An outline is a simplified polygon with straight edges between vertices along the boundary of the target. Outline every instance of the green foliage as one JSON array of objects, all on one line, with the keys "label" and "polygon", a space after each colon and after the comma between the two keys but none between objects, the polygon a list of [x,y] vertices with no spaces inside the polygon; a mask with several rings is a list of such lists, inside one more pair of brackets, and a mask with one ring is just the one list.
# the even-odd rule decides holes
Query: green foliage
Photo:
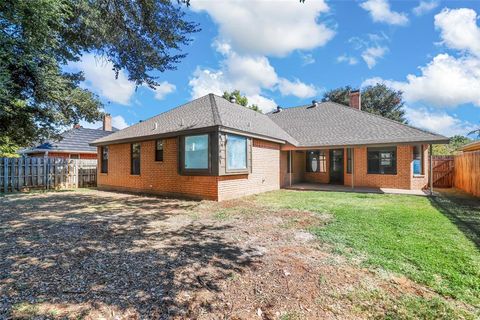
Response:
[{"label": "green foliage", "polygon": [[[404,123],[407,123],[405,116],[404,104],[402,94],[402,92],[389,88],[383,84],[377,84],[374,86],[369,86],[361,89],[361,100],[362,110],[371,113],[375,114],[397,121]],[[339,88],[328,91],[324,95],[322,101],[331,101],[349,106],[349,94],[353,89],[349,86]]]},{"label": "green foliage", "polygon": [[460,148],[469,143],[473,141],[472,140],[464,136],[456,135],[452,137],[451,136],[449,144],[447,144],[433,145],[433,154],[436,155],[453,155],[457,153],[458,152]]},{"label": "green foliage", "polygon": [[17,151],[19,148],[16,144],[12,143],[9,137],[5,136],[1,137],[0,138],[0,158],[5,157],[19,157]]},{"label": "green foliage", "polygon": [[337,251],[353,258],[362,260],[365,266],[380,267],[386,270],[404,275],[419,283],[424,284],[445,297],[451,297],[473,305],[480,305],[480,253],[476,245],[479,241],[477,229],[480,222],[480,215],[477,201],[464,201],[460,204],[452,199],[441,197],[434,198],[400,195],[361,194],[334,192],[310,192],[278,191],[255,196],[256,201],[273,208],[316,212],[320,214],[331,213],[335,220],[323,227],[315,227],[312,231],[322,240],[332,244]]},{"label": "green foliage", "polygon": [[248,108],[258,112],[262,114],[262,112],[258,106],[254,104],[248,105],[248,98],[244,95],[241,94],[239,90],[235,90],[231,92],[225,91],[224,90],[223,98],[224,98],[229,101],[233,96],[235,99],[237,104],[241,105]]},{"label": "green foliage", "polygon": [[112,62],[116,73],[124,68],[129,79],[139,85],[145,84],[151,87],[158,85],[156,77],[150,73],[155,70],[162,71],[175,69],[176,64],[186,55],[179,52],[189,42],[188,35],[198,30],[196,24],[186,21],[179,5],[176,1],[145,0],[141,1],[81,0],[2,0],[0,4],[0,76],[0,136],[9,137],[11,143],[21,146],[46,138],[58,137],[59,127],[68,126],[81,120],[93,121],[101,118],[101,103],[95,95],[79,86],[84,79],[82,74],[66,72],[65,67],[69,62],[78,61],[83,53],[93,53]]}]

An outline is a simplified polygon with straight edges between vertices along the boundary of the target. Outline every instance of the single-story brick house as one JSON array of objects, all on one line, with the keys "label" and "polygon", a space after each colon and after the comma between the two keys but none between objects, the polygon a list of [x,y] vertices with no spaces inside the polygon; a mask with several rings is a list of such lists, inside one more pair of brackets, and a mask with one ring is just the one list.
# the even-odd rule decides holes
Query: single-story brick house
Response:
[{"label": "single-story brick house", "polygon": [[99,149],[99,160],[98,185],[100,189],[138,192],[216,200],[220,201],[277,189],[301,182],[331,183],[358,186],[410,189],[424,189],[428,182],[428,145],[449,142],[446,137],[432,133],[362,111],[358,92],[352,92],[350,107],[331,102],[326,102],[283,109],[267,114],[259,113],[212,94],[207,95],[93,142]]},{"label": "single-story brick house", "polygon": [[112,127],[112,118],[110,114],[106,114],[103,119],[103,124],[101,128],[96,129],[84,128],[78,124],[74,125],[72,129],[67,130],[61,134],[61,139],[57,140],[50,140],[42,142],[34,147],[21,150],[19,153],[26,156],[33,157],[63,158],[70,159],[97,159],[97,147],[89,145],[94,141],[107,136],[118,130],[117,128]]}]

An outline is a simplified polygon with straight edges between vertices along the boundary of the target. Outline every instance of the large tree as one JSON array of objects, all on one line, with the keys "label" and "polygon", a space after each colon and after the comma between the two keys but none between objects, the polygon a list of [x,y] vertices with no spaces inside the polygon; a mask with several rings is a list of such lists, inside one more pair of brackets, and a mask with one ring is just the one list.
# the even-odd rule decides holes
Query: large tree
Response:
[{"label": "large tree", "polygon": [[[379,115],[397,121],[404,123],[407,123],[405,116],[404,104],[402,94],[402,92],[390,88],[383,84],[377,84],[373,86],[368,86],[361,89],[361,109],[364,111]],[[349,86],[339,88],[335,89],[326,92],[323,97],[323,101],[332,101],[349,106],[349,94],[353,89]]]},{"label": "large tree", "polygon": [[111,62],[117,75],[120,70],[125,70],[128,78],[138,86],[145,85],[153,88],[158,84],[152,72],[175,69],[176,64],[186,55],[180,49],[189,43],[189,35],[198,30],[197,25],[186,20],[179,3],[187,1],[148,0],[1,0],[0,5],[0,136],[9,138],[1,140],[16,145],[25,146],[33,141],[56,136],[62,126],[71,125],[82,119],[93,121],[100,118],[101,101],[95,95],[79,86],[84,74],[67,72],[65,66],[70,62],[79,60],[84,53],[92,53]]},{"label": "large tree", "polygon": [[250,104],[249,106],[248,99],[246,96],[241,94],[239,90],[235,90],[231,92],[225,91],[224,90],[223,98],[228,99],[226,100],[230,101],[232,97],[235,98],[237,104],[241,105],[248,108],[258,112],[262,113],[261,109],[255,104]]},{"label": "large tree", "polygon": [[473,141],[467,137],[459,135],[455,135],[450,138],[449,144],[443,144],[433,145],[433,154],[436,155],[453,155],[459,152],[460,148],[469,143]]}]

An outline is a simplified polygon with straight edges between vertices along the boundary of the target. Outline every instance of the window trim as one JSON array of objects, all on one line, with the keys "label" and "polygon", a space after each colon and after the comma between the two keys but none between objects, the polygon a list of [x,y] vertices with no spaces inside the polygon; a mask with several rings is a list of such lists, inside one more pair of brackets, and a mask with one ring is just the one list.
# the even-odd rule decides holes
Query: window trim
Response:
[{"label": "window trim", "polygon": [[[109,147],[107,146],[101,146],[100,150],[101,154],[100,161],[100,173],[104,174],[108,174],[108,165],[109,151]],[[105,151],[104,153],[105,149],[106,150],[107,156],[106,160],[104,156]],[[104,164],[106,161],[106,165],[104,169]]]},{"label": "window trim", "polygon": [[[397,159],[398,153],[397,146],[387,146],[383,147],[367,147],[366,157],[367,163],[367,174],[370,175],[397,175],[398,173],[398,163]],[[381,163],[380,165],[381,158],[380,153],[382,152],[393,152],[394,156],[393,158],[394,164],[394,172],[390,173],[391,172],[384,173],[386,172],[380,172],[381,170]],[[371,152],[378,152],[379,156],[379,172],[373,172],[370,170],[369,163],[369,153]]]},{"label": "window trim", "polygon": [[[137,143],[131,143],[130,146],[130,175],[136,176],[140,176],[141,174],[141,143],[139,142],[135,142]],[[133,146],[136,144],[140,145],[139,146],[139,152],[138,156],[139,160],[138,165],[138,173],[134,173],[133,170],[134,166],[133,165],[133,159],[134,161],[133,154]]]},{"label": "window trim", "polygon": [[[422,144],[418,145],[413,145],[412,148],[412,173],[414,177],[421,177],[425,176],[424,154],[424,148]],[[419,148],[420,152],[419,151],[420,159],[420,173],[415,173],[414,170],[414,161],[419,159],[416,159],[415,157],[415,148]]]},{"label": "window trim", "polygon": [[[155,140],[155,162],[163,162],[164,160],[164,139],[159,139]],[[158,150],[158,142],[161,141],[162,149],[160,150]],[[159,151],[161,151],[161,159],[159,159],[158,154]]]},{"label": "window trim", "polygon": [[[249,147],[248,137],[236,134],[226,133],[225,136],[225,172],[228,173],[248,173],[249,171],[249,150],[248,145]],[[245,159],[246,163],[245,164],[245,168],[237,169],[230,169],[228,166],[228,137],[230,136],[235,136],[240,137],[245,139]]]}]

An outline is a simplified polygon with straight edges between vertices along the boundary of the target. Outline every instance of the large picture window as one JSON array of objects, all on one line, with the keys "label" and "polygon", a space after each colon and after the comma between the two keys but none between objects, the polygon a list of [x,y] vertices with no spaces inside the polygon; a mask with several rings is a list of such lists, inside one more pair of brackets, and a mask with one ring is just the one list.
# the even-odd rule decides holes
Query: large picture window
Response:
[{"label": "large picture window", "polygon": [[242,136],[227,134],[226,136],[227,140],[226,149],[226,156],[227,160],[226,162],[227,166],[227,170],[247,170],[247,138]]},{"label": "large picture window", "polygon": [[140,175],[140,158],[141,150],[140,143],[135,143],[131,144],[131,174],[134,175]]},{"label": "large picture window", "polygon": [[423,149],[422,145],[417,145],[413,147],[413,174],[416,175],[423,175],[424,173],[423,166],[424,168],[423,162],[424,164],[423,157]]},{"label": "large picture window", "polygon": [[396,174],[397,172],[396,147],[382,147],[380,148],[367,148],[367,172],[370,174]]},{"label": "large picture window", "polygon": [[109,151],[108,146],[104,146],[102,147],[101,148],[101,173],[108,173],[108,163]]},{"label": "large picture window", "polygon": [[204,134],[202,135],[186,136],[184,148],[185,162],[184,168],[188,170],[189,169],[201,169],[209,169],[209,134]]},{"label": "large picture window", "polygon": [[324,150],[320,150],[316,151],[307,151],[306,161],[307,159],[306,170],[308,172],[319,172],[323,173],[326,172],[326,154]]}]

